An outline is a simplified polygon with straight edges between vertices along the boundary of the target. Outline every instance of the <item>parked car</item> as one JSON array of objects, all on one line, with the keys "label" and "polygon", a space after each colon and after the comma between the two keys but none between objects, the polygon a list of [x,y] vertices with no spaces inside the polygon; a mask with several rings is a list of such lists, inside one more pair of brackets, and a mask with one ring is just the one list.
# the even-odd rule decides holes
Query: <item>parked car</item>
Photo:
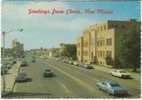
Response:
[{"label": "parked car", "polygon": [[74,60],[73,65],[78,66],[79,66],[79,64],[76,60],[75,62]]},{"label": "parked car", "polygon": [[27,66],[28,65],[27,61],[23,60],[25,61],[22,61],[21,66],[22,67]]},{"label": "parked car", "polygon": [[29,79],[27,75],[28,74],[21,72],[23,73],[19,73],[17,76],[15,81],[18,82],[27,82]]},{"label": "parked car", "polygon": [[49,69],[45,69],[44,74],[43,72],[43,77],[53,77],[54,76],[53,71],[52,71]]},{"label": "parked car", "polygon": [[96,84],[99,89],[102,90],[107,93],[111,95],[127,95],[128,93],[128,89],[127,91],[126,87],[124,87],[118,84],[117,82],[109,80],[104,80],[106,81],[98,81]]},{"label": "parked car", "polygon": [[93,66],[90,64],[86,64],[82,66],[85,68],[88,69],[93,69]]},{"label": "parked car", "polygon": [[6,65],[2,65],[1,68],[1,75],[3,75],[7,73],[8,71],[8,67],[7,69]]},{"label": "parked car", "polygon": [[13,64],[17,64],[15,63],[18,61],[14,60],[12,62]]},{"label": "parked car", "polygon": [[36,60],[34,59],[32,59],[32,62],[36,62]]},{"label": "parked car", "polygon": [[7,69],[11,69],[12,65],[13,64],[8,64],[6,65]]},{"label": "parked car", "polygon": [[112,76],[114,76],[122,78],[130,78],[130,74],[129,73],[124,71],[125,70],[113,70],[111,73]]},{"label": "parked car", "polygon": [[73,61],[71,60],[69,60],[68,63],[72,65],[73,65]]}]

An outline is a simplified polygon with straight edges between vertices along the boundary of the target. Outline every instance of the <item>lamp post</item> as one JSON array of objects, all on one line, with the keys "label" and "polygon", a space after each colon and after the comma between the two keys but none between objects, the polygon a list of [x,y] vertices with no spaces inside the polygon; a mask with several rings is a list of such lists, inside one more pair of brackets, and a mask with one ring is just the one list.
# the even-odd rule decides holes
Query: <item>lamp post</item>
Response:
[{"label": "lamp post", "polygon": [[17,31],[22,32],[24,30],[22,29],[15,29],[17,30],[12,30],[5,32],[7,31],[3,31],[2,34],[3,47],[2,52],[3,53],[2,58],[3,56],[2,62],[3,60],[2,65],[4,66],[4,70],[2,70],[3,72],[3,77],[2,75],[3,83],[3,92],[2,90],[3,95],[7,94],[6,91],[6,86],[5,73],[5,58],[4,60],[5,54],[5,35],[12,32]]}]

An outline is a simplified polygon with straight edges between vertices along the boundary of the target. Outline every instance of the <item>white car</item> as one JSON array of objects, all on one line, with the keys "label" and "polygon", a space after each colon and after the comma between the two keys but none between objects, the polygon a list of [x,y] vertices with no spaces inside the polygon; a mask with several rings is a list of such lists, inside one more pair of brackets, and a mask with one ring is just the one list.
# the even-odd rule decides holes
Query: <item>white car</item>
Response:
[{"label": "white car", "polygon": [[75,62],[74,60],[73,65],[78,66],[79,66],[79,64],[76,60]]},{"label": "white car", "polygon": [[122,78],[130,78],[130,74],[129,73],[124,71],[125,70],[115,70],[111,72],[111,75],[114,76]]}]

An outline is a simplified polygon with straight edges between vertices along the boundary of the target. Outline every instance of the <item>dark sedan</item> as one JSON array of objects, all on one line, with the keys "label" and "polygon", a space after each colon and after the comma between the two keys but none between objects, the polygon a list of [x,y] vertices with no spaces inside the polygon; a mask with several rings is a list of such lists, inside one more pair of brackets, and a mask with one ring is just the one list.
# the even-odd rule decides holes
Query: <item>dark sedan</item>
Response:
[{"label": "dark sedan", "polygon": [[45,69],[44,74],[43,72],[43,77],[53,77],[54,76],[53,71],[52,71],[49,69]]}]

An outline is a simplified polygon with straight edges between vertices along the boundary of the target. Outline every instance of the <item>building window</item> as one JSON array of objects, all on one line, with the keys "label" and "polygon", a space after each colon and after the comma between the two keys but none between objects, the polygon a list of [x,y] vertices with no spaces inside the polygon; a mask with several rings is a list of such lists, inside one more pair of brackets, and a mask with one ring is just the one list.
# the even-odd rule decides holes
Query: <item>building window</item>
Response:
[{"label": "building window", "polygon": [[101,46],[99,44],[99,41],[97,41],[97,46]]},{"label": "building window", "polygon": [[112,51],[106,51],[106,56],[108,57],[112,57]]},{"label": "building window", "polygon": [[111,44],[112,46],[112,39],[110,38],[106,40],[106,45],[110,46]]},{"label": "building window", "polygon": [[107,26],[105,24],[104,26],[104,30],[107,30]]},{"label": "building window", "polygon": [[103,43],[102,43],[104,47],[105,43],[105,40],[102,40]]},{"label": "building window", "polygon": [[105,56],[105,52],[103,50],[103,59]]}]

